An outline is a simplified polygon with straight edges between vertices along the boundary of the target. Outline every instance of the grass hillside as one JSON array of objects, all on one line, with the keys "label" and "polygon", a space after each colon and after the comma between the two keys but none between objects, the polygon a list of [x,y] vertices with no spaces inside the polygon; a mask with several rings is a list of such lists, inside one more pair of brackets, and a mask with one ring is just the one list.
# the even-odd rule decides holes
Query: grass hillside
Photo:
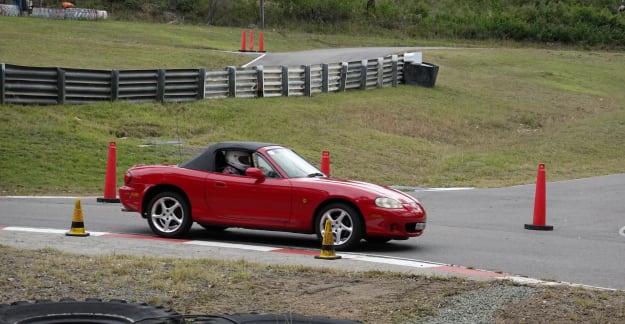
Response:
[{"label": "grass hillside", "polygon": [[[122,182],[124,170],[136,163],[177,163],[190,157],[211,143],[227,140],[269,141],[288,145],[318,165],[322,149],[331,151],[332,175],[389,184],[444,187],[463,186],[494,187],[535,182],[537,164],[546,163],[548,181],[624,172],[625,122],[625,53],[619,52],[584,51],[499,44],[454,44],[452,48],[423,51],[425,60],[441,66],[435,88],[425,88],[402,85],[396,88],[315,95],[311,98],[217,99],[180,104],[136,104],[121,102],[74,106],[0,106],[0,194],[101,194],[103,185],[109,140],[117,143],[118,184]],[[241,29],[118,22],[55,21],[22,17],[0,17],[0,63],[28,65],[110,69],[193,67],[215,68],[246,63],[247,57],[221,51],[238,49]],[[265,47],[271,52],[342,46],[422,46],[425,42],[371,37],[351,37],[343,35],[289,34],[265,31]],[[172,140],[182,140],[183,146],[158,144]],[[446,45],[439,41],[427,44]]]}]

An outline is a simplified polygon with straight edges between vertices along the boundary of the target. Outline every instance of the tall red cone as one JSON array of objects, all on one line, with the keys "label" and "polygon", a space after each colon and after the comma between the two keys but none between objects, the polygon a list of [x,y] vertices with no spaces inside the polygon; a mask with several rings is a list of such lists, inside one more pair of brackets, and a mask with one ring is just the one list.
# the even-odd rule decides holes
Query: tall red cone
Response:
[{"label": "tall red cone", "polygon": [[545,225],[546,223],[546,192],[545,169],[545,165],[541,163],[538,167],[535,197],[533,220],[533,224],[525,224],[525,229],[534,230],[550,231],[553,230],[553,226],[549,225]]},{"label": "tall red cone", "polygon": [[328,151],[322,151],[321,171],[327,176],[330,176],[330,152]]},{"label": "tall red cone", "polygon": [[254,36],[253,29],[250,29],[249,34],[249,51],[253,52],[254,50]]},{"label": "tall red cone", "polygon": [[265,52],[264,47],[264,34],[262,30],[260,30],[259,33],[259,52]]},{"label": "tall red cone", "polygon": [[97,202],[115,203],[119,203],[120,201],[116,196],[116,142],[110,142],[109,145],[107,167],[105,179],[104,198],[97,198]]},{"label": "tall red cone", "polygon": [[242,30],[241,43],[241,47],[240,51],[245,52],[246,50],[247,43],[246,38],[246,30],[244,29]]}]

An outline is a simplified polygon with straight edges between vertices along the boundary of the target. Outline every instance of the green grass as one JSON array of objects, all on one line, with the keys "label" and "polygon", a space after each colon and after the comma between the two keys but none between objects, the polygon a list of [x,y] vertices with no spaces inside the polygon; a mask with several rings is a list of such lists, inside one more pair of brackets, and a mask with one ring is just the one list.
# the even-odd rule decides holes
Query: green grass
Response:
[{"label": "green grass", "polygon": [[[120,102],[75,106],[0,106],[0,194],[101,194],[105,172],[109,140],[117,143],[118,185],[122,181],[124,170],[136,163],[176,163],[191,157],[208,144],[226,140],[246,140],[275,142],[290,146],[314,163],[319,164],[322,150],[331,150],[332,175],[387,184],[446,187],[459,186],[493,187],[534,183],[538,163],[546,163],[548,181],[561,180],[624,172],[623,148],[625,144],[625,54],[621,52],[598,52],[529,47],[494,47],[489,43],[486,48],[464,48],[424,50],[424,60],[440,65],[437,84],[433,89],[401,85],[396,88],[315,95],[311,98],[219,99],[180,104],[135,104]],[[93,68],[220,67],[245,63],[247,59],[240,55],[211,51],[207,49],[233,50],[239,47],[240,29],[113,22],[50,21],[41,19],[0,17],[0,62],[12,64]],[[283,35],[267,30],[265,38],[272,52],[333,46],[406,45],[405,40],[388,38],[358,38],[305,34]],[[170,145],[139,146],[170,140],[182,140],[182,147]],[[67,42],[62,35],[71,35]]]}]

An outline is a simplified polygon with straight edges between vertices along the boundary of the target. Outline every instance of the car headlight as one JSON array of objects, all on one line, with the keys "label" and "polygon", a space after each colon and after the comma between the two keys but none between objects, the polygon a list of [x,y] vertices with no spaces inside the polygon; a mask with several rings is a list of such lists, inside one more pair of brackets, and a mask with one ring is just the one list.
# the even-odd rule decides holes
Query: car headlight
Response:
[{"label": "car headlight", "polygon": [[375,202],[376,206],[383,208],[394,209],[399,209],[403,208],[403,207],[402,203],[395,199],[386,197],[378,197],[380,198],[376,198]]}]

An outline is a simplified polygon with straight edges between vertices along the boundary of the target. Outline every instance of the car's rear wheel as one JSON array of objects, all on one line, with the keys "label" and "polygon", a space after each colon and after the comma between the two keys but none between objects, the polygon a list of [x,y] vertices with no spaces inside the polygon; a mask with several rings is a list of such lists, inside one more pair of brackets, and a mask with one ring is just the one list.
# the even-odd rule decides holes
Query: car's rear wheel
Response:
[{"label": "car's rear wheel", "polygon": [[329,220],[331,224],[331,229],[334,240],[334,248],[337,250],[348,250],[353,248],[359,244],[364,235],[364,225],[360,213],[353,207],[344,203],[332,203],[322,208],[316,218],[316,229],[317,237],[322,241],[325,230],[326,221]]},{"label": "car's rear wheel", "polygon": [[148,215],[147,219],[150,227],[155,234],[164,237],[180,237],[188,232],[193,222],[191,217],[189,205],[183,196],[175,192],[161,192],[152,198],[148,206]]}]

